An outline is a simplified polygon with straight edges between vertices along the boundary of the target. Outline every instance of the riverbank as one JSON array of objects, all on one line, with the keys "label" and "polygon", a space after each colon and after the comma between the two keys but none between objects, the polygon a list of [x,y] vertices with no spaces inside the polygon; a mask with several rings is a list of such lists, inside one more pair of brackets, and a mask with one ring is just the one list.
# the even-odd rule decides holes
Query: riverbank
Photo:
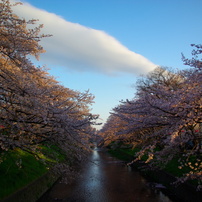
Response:
[{"label": "riverbank", "polygon": [[[130,165],[132,169],[137,170],[147,179],[152,182],[151,183],[151,187],[152,185],[155,190],[155,185],[163,185],[163,187],[166,187],[160,190],[175,200],[179,201],[180,202],[201,202],[202,196],[202,191],[196,191],[196,187],[194,185],[187,183],[186,182],[177,186],[172,184],[176,181],[176,176],[164,170],[143,170],[142,167],[146,165],[143,161],[139,161],[134,163]],[[127,149],[112,149],[108,150],[109,153],[114,156],[118,158],[127,162],[130,162],[133,158],[133,153],[130,152],[130,149],[125,148]]]},{"label": "riverbank", "polygon": [[26,201],[32,201],[30,200],[36,201],[36,198],[41,196],[55,181],[58,177],[53,175],[53,172],[49,172],[51,171],[53,166],[60,162],[63,162],[64,156],[58,147],[54,146],[46,145],[40,145],[37,150],[33,153],[28,151],[24,151],[20,149],[18,149],[1,152],[1,158],[2,162],[0,164],[0,201],[17,201],[19,197],[19,202]]},{"label": "riverbank", "polygon": [[28,184],[24,187],[17,191],[5,198],[1,200],[0,201],[1,202],[36,202],[47,190],[51,188],[54,183],[58,180],[59,176],[55,175],[54,176],[52,172],[48,172],[34,181]]}]

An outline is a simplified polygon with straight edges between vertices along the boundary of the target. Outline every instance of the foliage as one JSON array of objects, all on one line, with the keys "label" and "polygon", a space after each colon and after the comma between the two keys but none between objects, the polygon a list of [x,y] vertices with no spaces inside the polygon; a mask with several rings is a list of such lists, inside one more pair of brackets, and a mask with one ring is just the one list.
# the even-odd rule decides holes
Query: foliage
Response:
[{"label": "foliage", "polygon": [[69,170],[71,164],[84,160],[86,154],[89,149],[89,138],[91,138],[95,131],[92,127],[95,123],[98,116],[90,113],[90,107],[93,103],[94,96],[88,91],[82,93],[77,91],[72,90],[61,85],[50,75],[44,67],[37,67],[30,61],[29,56],[33,56],[39,59],[39,55],[45,51],[39,43],[42,38],[51,36],[49,35],[39,34],[43,25],[36,26],[36,20],[29,20],[21,19],[12,12],[12,6],[8,0],[2,0],[0,4],[0,82],[0,152],[19,149],[35,154],[38,148],[38,145],[47,142],[51,145],[56,145],[66,154],[66,160],[71,163],[65,165],[63,164],[57,165],[57,171]]},{"label": "foliage", "polygon": [[[112,141],[116,141],[122,139],[122,141],[130,143],[131,145],[141,147],[141,149],[136,155],[135,161],[142,158],[142,156],[147,156],[146,162],[155,167],[159,167],[163,168],[167,164],[174,158],[180,154],[179,160],[179,169],[182,168],[188,167],[187,171],[179,180],[179,182],[183,182],[187,180],[197,179],[199,184],[198,188],[200,188],[202,184],[202,164],[201,160],[202,156],[202,141],[201,143],[202,136],[202,85],[201,62],[198,55],[202,53],[201,49],[202,45],[191,45],[197,48],[192,52],[193,58],[190,60],[183,57],[184,63],[192,67],[191,69],[180,71],[174,71],[164,67],[159,67],[149,74],[139,79],[136,85],[137,89],[136,96],[131,100],[122,101],[120,105],[114,108],[108,121],[100,132],[99,134],[106,140],[108,145]],[[189,159],[194,157],[196,159],[193,163]],[[113,122],[117,123],[114,127],[110,127]]]}]

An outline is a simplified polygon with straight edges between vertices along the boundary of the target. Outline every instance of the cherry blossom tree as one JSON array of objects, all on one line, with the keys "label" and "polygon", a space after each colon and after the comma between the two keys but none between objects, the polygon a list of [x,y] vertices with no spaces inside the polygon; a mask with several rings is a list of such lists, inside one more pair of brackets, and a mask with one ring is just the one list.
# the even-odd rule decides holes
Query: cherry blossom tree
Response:
[{"label": "cherry blossom tree", "polygon": [[201,182],[201,137],[199,125],[201,124],[201,86],[201,71],[198,65],[195,69],[191,69],[184,71],[172,72],[164,68],[158,68],[153,72],[138,81],[137,86],[137,92],[135,97],[133,100],[122,102],[122,104],[113,109],[113,115],[119,117],[119,119],[125,122],[123,128],[116,133],[116,135],[125,134],[125,138],[133,136],[133,145],[139,147],[140,151],[136,156],[135,160],[141,159],[142,156],[146,154],[148,157],[147,162],[154,167],[163,167],[174,158],[178,156],[179,162],[178,168],[189,167],[190,171],[186,173],[182,178],[178,179],[183,182],[189,179],[197,179],[200,186]]},{"label": "cherry blossom tree", "polygon": [[[35,26],[36,20],[32,20],[28,21],[21,19],[12,12],[12,6],[8,0],[3,0],[0,4],[0,55],[0,110],[1,114],[0,121],[0,150],[7,150],[20,148],[29,152],[34,152],[38,145],[44,143],[53,144],[59,146],[65,152],[69,154],[66,157],[69,162],[76,162],[81,161],[89,148],[89,140],[95,131],[93,127],[99,115],[90,114],[90,107],[93,103],[94,96],[88,91],[82,93],[72,90],[61,85],[50,75],[44,67],[37,67],[30,61],[29,56],[31,55],[39,58],[40,53],[44,52],[43,48],[39,45],[40,40],[50,35],[39,35],[42,25],[29,29],[26,27],[29,25]],[[58,170],[62,170],[61,165]]]},{"label": "cherry blossom tree", "polygon": [[[45,51],[42,46],[39,45],[40,40],[44,37],[51,36],[49,35],[45,35],[43,34],[39,35],[40,31],[43,26],[44,25],[35,26],[37,20],[32,19],[27,21],[25,19],[21,19],[16,15],[12,12],[12,6],[15,6],[21,3],[17,3],[13,5],[12,5],[9,0],[2,0],[0,4],[1,9],[0,12],[0,17],[1,15],[0,22],[0,38],[1,36],[0,49],[1,57],[5,59],[11,59],[9,60],[15,63],[22,68],[29,68],[30,60],[25,56],[30,55],[31,55],[37,58],[38,60],[40,53],[46,52]],[[28,26],[33,27],[29,29],[28,30]]]},{"label": "cherry blossom tree", "polygon": [[118,134],[119,131],[123,130],[124,124],[124,123],[126,123],[117,116],[113,116],[115,115],[111,114],[108,119],[107,121],[99,132],[98,134],[101,138],[100,143],[100,145],[108,146],[111,142],[118,141],[124,141],[124,138],[127,142],[129,138],[130,137],[125,138],[124,135]]}]

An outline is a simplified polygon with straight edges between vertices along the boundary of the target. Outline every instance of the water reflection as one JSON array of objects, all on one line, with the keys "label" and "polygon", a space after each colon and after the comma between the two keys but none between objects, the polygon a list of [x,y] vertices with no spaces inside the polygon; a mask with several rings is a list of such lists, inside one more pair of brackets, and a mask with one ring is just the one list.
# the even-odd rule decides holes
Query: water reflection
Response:
[{"label": "water reflection", "polygon": [[56,184],[50,192],[39,201],[40,202],[44,201],[48,202],[57,200],[69,202],[134,202],[171,202],[171,200],[161,192],[156,193],[156,191],[151,189],[147,184],[146,180],[137,172],[133,171],[122,162],[114,158],[110,157],[107,153],[100,150],[96,148],[93,152],[88,162],[83,169],[81,177],[72,185]]},{"label": "water reflection", "polygon": [[85,167],[83,174],[79,180],[76,188],[73,192],[71,196],[67,199],[64,201],[92,201],[101,202],[108,201],[105,192],[106,192],[104,184],[105,178],[102,171],[102,162],[99,155],[97,150],[94,150],[90,159],[88,163]]}]

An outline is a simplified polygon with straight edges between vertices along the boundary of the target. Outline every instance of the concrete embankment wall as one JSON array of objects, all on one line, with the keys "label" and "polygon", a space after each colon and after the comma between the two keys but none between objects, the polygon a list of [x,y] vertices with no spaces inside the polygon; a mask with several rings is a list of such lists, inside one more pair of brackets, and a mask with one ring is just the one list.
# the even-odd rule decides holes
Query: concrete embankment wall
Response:
[{"label": "concrete embankment wall", "polygon": [[59,176],[55,176],[50,172],[48,172],[33,182],[31,183],[7,197],[2,200],[0,200],[0,202],[36,202],[51,186],[58,180]]}]

